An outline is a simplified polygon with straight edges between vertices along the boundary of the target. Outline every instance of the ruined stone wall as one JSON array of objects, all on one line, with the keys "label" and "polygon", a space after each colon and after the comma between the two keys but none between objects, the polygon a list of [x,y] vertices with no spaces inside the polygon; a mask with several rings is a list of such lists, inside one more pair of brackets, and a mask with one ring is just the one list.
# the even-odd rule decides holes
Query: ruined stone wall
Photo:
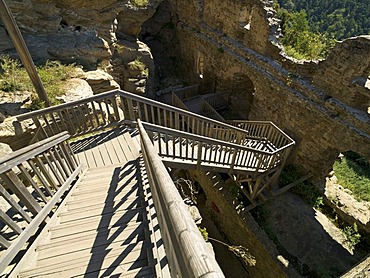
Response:
[{"label": "ruined stone wall", "polygon": [[[232,109],[238,112],[239,117],[247,116],[251,120],[269,120],[274,122],[296,140],[297,144],[290,158],[290,162],[295,164],[300,170],[313,173],[316,179],[322,179],[330,170],[340,151],[353,150],[370,160],[370,118],[366,108],[370,106],[369,99],[369,89],[354,82],[360,78],[366,78],[369,73],[370,59],[370,37],[357,38],[338,43],[326,61],[317,62],[298,62],[276,54],[281,50],[274,45],[273,35],[276,30],[274,21],[269,26],[270,11],[264,7],[261,0],[258,5],[253,5],[254,1],[226,1],[233,8],[227,9],[224,1],[209,1],[205,0],[203,17],[198,20],[202,23],[195,27],[196,20],[190,22],[188,17],[183,18],[179,17],[178,31],[181,49],[182,65],[182,74],[188,78],[189,82],[196,83],[200,80],[196,69],[197,59],[201,53],[204,60],[204,79],[216,77],[218,85],[231,91],[235,97],[251,92],[238,91],[240,79],[244,78],[254,86],[253,97],[248,99],[252,102],[249,107],[237,98],[231,98]],[[239,16],[238,12],[245,3],[252,3],[254,20],[260,24],[254,28],[262,31],[257,34],[259,46],[237,37]],[[186,14],[183,10],[178,14]],[[263,31],[270,27],[271,31]]]},{"label": "ruined stone wall", "polygon": [[193,170],[189,171],[190,179],[199,183],[206,197],[205,205],[208,212],[219,230],[224,236],[226,241],[233,245],[240,245],[248,249],[251,255],[255,257],[256,262],[255,266],[246,266],[247,271],[250,273],[250,277],[272,278],[283,277],[298,277],[298,275],[289,263],[284,265],[284,259],[276,248],[261,229],[250,214],[238,208],[239,202],[230,189],[230,185],[225,185],[225,183],[217,173],[213,173]]}]

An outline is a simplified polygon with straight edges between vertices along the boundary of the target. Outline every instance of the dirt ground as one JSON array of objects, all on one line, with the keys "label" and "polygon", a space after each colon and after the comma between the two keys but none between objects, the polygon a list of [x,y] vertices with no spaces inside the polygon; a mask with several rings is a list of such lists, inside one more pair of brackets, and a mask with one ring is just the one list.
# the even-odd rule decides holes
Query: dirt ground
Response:
[{"label": "dirt ground", "polygon": [[[319,277],[335,277],[336,274],[340,274],[348,270],[364,257],[363,251],[359,252],[355,248],[351,248],[341,230],[336,227],[324,214],[308,205],[304,201],[294,194],[288,192],[277,197],[265,204],[265,208],[268,212],[268,228],[276,237],[284,251],[297,258],[303,266],[308,266],[309,270],[314,270]],[[325,195],[329,195],[337,201],[339,205],[348,211],[355,217],[365,223],[368,223],[370,218],[370,208],[369,203],[356,201],[347,190],[335,183],[335,178],[328,178]]]}]

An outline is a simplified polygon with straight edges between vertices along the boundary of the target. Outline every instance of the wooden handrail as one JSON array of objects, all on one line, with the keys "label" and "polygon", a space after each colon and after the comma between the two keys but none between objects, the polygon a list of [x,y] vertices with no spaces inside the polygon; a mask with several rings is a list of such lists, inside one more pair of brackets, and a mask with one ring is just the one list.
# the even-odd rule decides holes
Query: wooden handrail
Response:
[{"label": "wooden handrail", "polygon": [[7,155],[0,159],[0,174],[14,167],[20,163],[41,153],[53,146],[67,140],[71,136],[66,131],[48,138],[40,142],[35,143],[30,146],[15,151]]},{"label": "wooden handrail", "polygon": [[176,277],[224,277],[224,276],[212,253],[207,246],[179,193],[164,165],[154,148],[140,120],[138,120],[138,127],[140,134],[142,152],[153,197],[153,201],[157,212],[158,220],[171,271],[171,276]]},{"label": "wooden handrail", "polygon": [[81,171],[81,165],[78,165],[69,144],[65,141],[70,137],[67,132],[63,132],[22,149],[15,152],[1,159],[0,172],[0,194],[10,207],[9,211],[4,211],[0,208],[0,222],[7,228],[7,232],[0,235],[0,246],[5,249],[0,258],[0,274],[6,269],[13,259],[24,247],[27,242],[38,230],[45,221],[60,200],[61,197],[76,179]]},{"label": "wooden handrail", "polygon": [[248,151],[255,152],[261,154],[273,154],[276,152],[274,151],[265,151],[259,150],[245,146],[230,142],[227,142],[220,140],[198,135],[185,132],[156,125],[141,121],[142,124],[146,130],[160,133],[164,133],[173,135],[173,136],[186,138],[198,141],[209,144],[221,145],[226,147],[235,148],[235,149]]}]

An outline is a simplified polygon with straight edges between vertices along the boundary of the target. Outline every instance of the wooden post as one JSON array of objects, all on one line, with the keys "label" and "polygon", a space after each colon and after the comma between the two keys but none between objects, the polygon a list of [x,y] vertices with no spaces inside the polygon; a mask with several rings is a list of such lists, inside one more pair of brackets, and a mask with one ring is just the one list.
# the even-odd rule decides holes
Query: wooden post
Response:
[{"label": "wooden post", "polygon": [[26,45],[24,40],[14,18],[11,13],[4,0],[0,0],[0,18],[3,22],[7,31],[14,45],[31,80],[34,86],[39,98],[44,101],[46,106],[50,106],[50,102],[48,98],[40,78],[37,73],[36,69]]}]

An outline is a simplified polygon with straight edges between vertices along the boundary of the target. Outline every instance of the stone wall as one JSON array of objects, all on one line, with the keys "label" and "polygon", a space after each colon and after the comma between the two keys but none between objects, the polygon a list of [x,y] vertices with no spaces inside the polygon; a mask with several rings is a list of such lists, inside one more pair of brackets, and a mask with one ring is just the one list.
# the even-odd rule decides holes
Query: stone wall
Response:
[{"label": "stone wall", "polygon": [[[326,60],[320,62],[296,61],[278,54],[281,50],[272,38],[278,37],[275,21],[271,20],[271,11],[263,1],[229,1],[205,1],[203,3],[204,10],[197,20],[190,20],[188,16],[180,17],[185,13],[186,6],[177,6],[179,15],[178,34],[180,42],[182,62],[181,74],[187,77],[190,83],[197,83],[204,80],[215,78],[220,90],[228,90],[236,96],[245,94],[252,95],[246,98],[251,102],[247,105],[237,97],[231,99],[232,110],[238,112],[236,116],[243,118],[247,117],[251,120],[269,120],[274,122],[296,140],[297,144],[289,160],[303,172],[312,172],[317,180],[324,181],[323,177],[329,173],[335,160],[340,152],[350,150],[357,152],[370,161],[370,118],[367,109],[370,105],[369,98],[369,89],[364,85],[370,70],[370,37],[363,36],[338,43]],[[253,31],[253,21],[257,22],[255,33],[250,33],[251,42],[238,36],[240,26],[239,13],[245,3],[252,6],[253,14],[250,29],[245,31]],[[197,73],[196,64],[200,54],[204,58],[204,73],[202,80]],[[237,84],[244,78],[255,89],[247,91]],[[196,5],[187,9],[191,12]]]},{"label": "stone wall", "polygon": [[272,278],[291,277],[300,277],[284,258],[283,258],[275,246],[261,229],[250,214],[244,212],[237,207],[239,203],[237,199],[232,193],[229,186],[225,186],[224,182],[217,173],[213,173],[193,170],[188,172],[191,179],[199,183],[206,196],[206,207],[208,212],[219,230],[224,236],[224,240],[230,244],[236,246],[240,245],[248,249],[251,255],[255,257],[256,261],[256,266],[246,266],[247,271],[250,273],[250,277]]}]

